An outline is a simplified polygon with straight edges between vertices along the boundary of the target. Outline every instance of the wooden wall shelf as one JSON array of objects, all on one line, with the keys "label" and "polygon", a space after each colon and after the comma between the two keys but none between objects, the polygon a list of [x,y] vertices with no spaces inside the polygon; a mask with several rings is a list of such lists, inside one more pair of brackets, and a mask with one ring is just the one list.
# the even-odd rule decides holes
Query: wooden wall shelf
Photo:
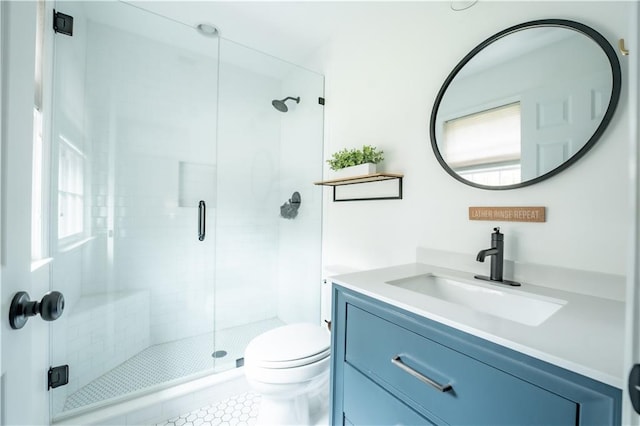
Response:
[{"label": "wooden wall shelf", "polygon": [[[315,185],[329,186],[333,187],[333,201],[362,201],[371,200],[394,199],[402,199],[403,191],[402,183],[404,175],[396,173],[373,173],[375,174],[361,175],[314,182]],[[384,196],[376,197],[356,198],[338,199],[336,196],[336,187],[340,186],[358,184],[378,182],[389,180],[398,180],[398,196]]]}]

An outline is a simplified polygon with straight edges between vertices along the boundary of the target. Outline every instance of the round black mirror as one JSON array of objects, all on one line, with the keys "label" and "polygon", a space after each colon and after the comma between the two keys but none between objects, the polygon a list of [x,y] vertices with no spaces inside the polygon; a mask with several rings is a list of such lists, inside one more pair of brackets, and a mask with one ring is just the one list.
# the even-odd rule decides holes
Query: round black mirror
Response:
[{"label": "round black mirror", "polygon": [[577,161],[597,142],[611,120],[620,97],[621,83],[620,64],[615,51],[603,36],[588,26],[570,20],[549,19],[528,22],[508,28],[487,39],[466,55],[448,76],[438,94],[431,114],[430,131],[432,148],[439,162],[449,174],[465,184],[484,189],[511,189],[527,186],[553,176]]}]

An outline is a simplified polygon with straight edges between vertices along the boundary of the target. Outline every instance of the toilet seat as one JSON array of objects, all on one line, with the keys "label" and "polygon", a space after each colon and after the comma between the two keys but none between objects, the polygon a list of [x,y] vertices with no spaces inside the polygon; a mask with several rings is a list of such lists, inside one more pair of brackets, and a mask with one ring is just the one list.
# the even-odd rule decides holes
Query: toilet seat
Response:
[{"label": "toilet seat", "polygon": [[[283,369],[300,367],[315,363],[329,357],[330,353],[330,349],[328,347],[325,351],[306,357],[294,360],[282,361],[274,361],[256,360],[254,364],[256,367],[274,369]],[[245,362],[246,364],[246,357]]]},{"label": "toilet seat", "polygon": [[254,368],[277,369],[285,369],[303,367],[321,361],[330,356],[330,335],[325,329],[317,325],[305,323],[282,326],[266,332],[252,340],[245,350],[245,365]]},{"label": "toilet seat", "polygon": [[249,382],[254,383],[253,387],[256,387],[255,383],[268,384],[274,384],[298,387],[303,390],[305,385],[328,373],[330,366],[330,357],[325,357],[324,359],[310,364],[289,368],[265,368],[245,363],[244,367],[246,376]]}]

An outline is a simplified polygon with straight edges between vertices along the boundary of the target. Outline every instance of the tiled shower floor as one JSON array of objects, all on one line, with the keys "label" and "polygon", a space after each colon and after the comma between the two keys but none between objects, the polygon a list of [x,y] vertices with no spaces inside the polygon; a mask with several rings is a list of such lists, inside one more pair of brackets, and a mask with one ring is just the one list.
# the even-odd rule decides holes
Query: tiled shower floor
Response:
[{"label": "tiled shower floor", "polygon": [[[157,385],[161,383],[188,376],[214,368],[214,361],[212,355],[214,348],[213,333],[206,334],[152,346],[138,353],[131,358],[70,395],[66,399],[63,411],[67,411]],[[215,371],[223,371],[236,366],[236,359],[243,357],[244,351],[250,340],[263,332],[284,324],[280,319],[274,318],[224,330],[217,331],[215,351],[223,350],[227,352],[226,356],[215,359]]]}]

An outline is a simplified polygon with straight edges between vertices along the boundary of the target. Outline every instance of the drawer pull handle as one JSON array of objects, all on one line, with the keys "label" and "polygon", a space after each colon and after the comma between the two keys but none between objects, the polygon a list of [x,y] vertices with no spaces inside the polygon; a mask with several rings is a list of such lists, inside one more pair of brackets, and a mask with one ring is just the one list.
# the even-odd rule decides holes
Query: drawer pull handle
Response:
[{"label": "drawer pull handle", "polygon": [[429,385],[435,389],[441,392],[447,392],[453,389],[450,384],[442,385],[410,367],[403,363],[398,354],[391,359],[391,361],[393,364],[414,377],[425,383]]}]

